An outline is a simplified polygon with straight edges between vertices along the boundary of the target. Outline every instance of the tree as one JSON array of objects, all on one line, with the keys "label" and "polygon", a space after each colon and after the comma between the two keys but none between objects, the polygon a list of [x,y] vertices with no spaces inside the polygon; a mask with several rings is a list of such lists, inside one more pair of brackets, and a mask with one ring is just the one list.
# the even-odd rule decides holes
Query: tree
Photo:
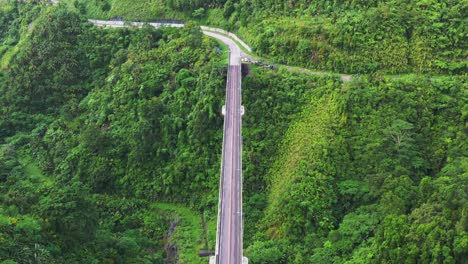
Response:
[{"label": "tree", "polygon": [[44,197],[39,201],[38,212],[44,220],[45,224],[45,231],[51,235],[50,239],[52,239],[54,233],[58,235],[60,242],[67,249],[71,248],[94,238],[97,226],[97,214],[95,202],[93,196],[89,193],[89,189],[76,179],[72,179],[71,182],[56,185],[52,187]]},{"label": "tree", "polygon": [[5,182],[12,173],[13,169],[18,167],[20,164],[17,159],[16,156],[16,150],[14,146],[9,144],[1,146],[0,153],[0,183]]},{"label": "tree", "polygon": [[229,18],[234,11],[235,11],[235,7],[233,1],[231,0],[227,0],[225,4],[224,5],[223,14],[224,18]]},{"label": "tree", "polygon": [[204,8],[201,8],[194,10],[192,14],[193,17],[196,18],[200,19],[201,18],[205,15],[205,10]]},{"label": "tree", "polygon": [[249,258],[249,262],[256,264],[279,263],[277,264],[286,263],[286,252],[282,251],[284,246],[283,243],[288,243],[285,241],[281,241],[272,240],[268,241],[256,241],[255,243],[248,247],[247,252],[247,257]]},{"label": "tree", "polygon": [[392,122],[391,126],[385,129],[384,132],[391,137],[395,144],[396,148],[396,149],[399,153],[402,149],[411,144],[412,139],[411,136],[411,130],[415,127],[410,123],[403,120],[397,119]]}]

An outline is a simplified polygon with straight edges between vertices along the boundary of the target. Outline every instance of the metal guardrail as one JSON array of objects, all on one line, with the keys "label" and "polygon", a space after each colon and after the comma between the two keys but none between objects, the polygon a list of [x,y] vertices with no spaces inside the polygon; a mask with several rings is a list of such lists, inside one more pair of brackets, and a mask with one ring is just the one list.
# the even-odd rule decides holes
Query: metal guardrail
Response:
[{"label": "metal guardrail", "polygon": [[120,28],[124,28],[130,26],[132,26],[140,28],[147,24],[152,26],[156,28],[163,27],[175,27],[180,28],[184,27],[184,24],[164,23],[153,22],[149,23],[143,22],[128,22],[117,20],[114,21],[100,20],[89,19],[88,21],[93,24],[97,26],[107,26]]},{"label": "metal guardrail", "polygon": [[[243,256],[243,243],[244,225],[243,204],[243,173],[242,166],[243,148],[242,127],[242,121],[243,115],[245,112],[240,115],[240,166],[240,200],[241,204],[240,208],[241,222],[241,237],[240,244],[241,256]],[[242,105],[242,63],[239,67],[240,74],[239,83],[240,97],[239,102],[241,109],[238,110],[241,111],[245,111]]]},{"label": "metal guardrail", "polygon": [[[222,211],[222,206],[221,206],[223,194],[224,192],[223,188],[224,170],[224,152],[226,128],[226,117],[224,117],[223,126],[223,132],[222,153],[221,164],[220,173],[219,194],[218,209],[217,228],[217,232],[220,232],[221,221]],[[215,257],[217,258],[219,254],[220,241],[219,233],[217,233],[216,238]],[[229,72],[231,52],[229,50],[228,57],[228,72],[227,76],[226,87],[228,87],[230,82],[229,77]],[[228,94],[226,91],[225,103],[226,105]],[[218,262],[216,258],[216,263]]]}]

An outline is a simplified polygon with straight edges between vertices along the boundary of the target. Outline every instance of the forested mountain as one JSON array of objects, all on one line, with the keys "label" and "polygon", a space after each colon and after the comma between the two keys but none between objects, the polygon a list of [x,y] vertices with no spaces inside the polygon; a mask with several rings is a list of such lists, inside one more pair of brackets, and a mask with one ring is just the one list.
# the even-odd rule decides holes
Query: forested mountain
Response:
[{"label": "forested mountain", "polygon": [[[0,189],[0,260],[10,259],[22,263],[61,263],[71,261],[90,263],[113,261],[120,263],[161,263],[166,256],[165,239],[173,216],[168,212],[163,213],[156,202],[167,201],[193,205],[195,211],[207,207],[215,212],[220,146],[219,142],[222,137],[222,117],[218,114],[224,94],[225,65],[222,52],[216,49],[217,43],[202,36],[198,28],[156,30],[150,27],[139,30],[107,30],[94,27],[83,18],[62,8],[44,8],[33,4],[19,5],[2,3],[2,12],[9,14],[5,24],[6,36],[26,38],[2,74],[0,93],[1,116]],[[23,14],[32,15],[27,33],[14,35],[24,20]],[[190,241],[189,248],[196,248],[203,243]]]},{"label": "forested mountain", "polygon": [[[244,229],[244,254],[255,263],[465,263],[468,252],[467,152],[466,41],[466,1],[184,1],[77,0],[50,7],[38,1],[0,1],[0,263],[177,263],[208,263],[197,255],[199,248],[214,249],[223,120],[220,111],[225,95],[227,48],[202,35],[197,23],[205,23],[236,31],[254,48],[254,52],[280,63],[337,72],[362,73],[345,83],[339,77],[314,75],[281,67],[276,71],[252,65],[243,80],[243,101],[246,111],[243,121]],[[185,28],[101,29],[86,22],[89,17],[146,20],[175,18],[188,21]],[[395,77],[391,73],[413,73]]]},{"label": "forested mountain", "polygon": [[[259,54],[264,54],[276,58],[279,62],[338,72],[357,73],[369,73],[374,72],[397,73],[418,72],[458,73],[466,71],[467,41],[465,23],[465,16],[468,6],[466,1],[397,0],[383,1],[246,1],[228,17],[232,19],[239,16],[237,25],[244,36],[254,44]],[[258,16],[247,16],[250,12],[258,13]],[[244,23],[242,17],[248,17]]]},{"label": "forested mountain", "polygon": [[467,71],[467,52],[466,15],[468,11],[468,1],[448,0],[398,0],[382,1],[370,0],[362,1],[292,0],[288,1],[276,0],[229,0],[209,1],[175,0],[166,1],[156,0],[137,1],[125,0],[65,0],[83,13],[104,18],[122,17],[133,20],[147,20],[165,18],[194,19],[233,31],[237,31],[253,48],[256,54],[269,57],[280,63],[328,71],[359,74],[379,72],[388,74],[407,73],[430,73],[459,74]]}]

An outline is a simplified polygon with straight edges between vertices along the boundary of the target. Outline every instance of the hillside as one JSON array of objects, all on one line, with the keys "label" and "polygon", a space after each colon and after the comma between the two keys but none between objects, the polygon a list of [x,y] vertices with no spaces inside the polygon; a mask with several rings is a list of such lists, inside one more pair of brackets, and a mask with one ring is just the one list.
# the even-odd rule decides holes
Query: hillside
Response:
[{"label": "hillside", "polygon": [[118,17],[130,20],[149,20],[173,18],[184,20],[193,20],[237,32],[252,46],[257,55],[268,57],[279,63],[304,67],[317,70],[357,74],[376,73],[385,74],[421,73],[440,74],[461,74],[467,71],[467,37],[465,25],[468,6],[466,1],[445,0],[441,2],[429,0],[389,1],[318,1],[298,0],[288,1],[262,0],[248,1],[228,0],[196,1],[174,0],[169,1],[151,0],[134,2],[127,0],[72,1],[66,0],[85,15],[109,19]]},{"label": "hillside", "polygon": [[[10,4],[15,7],[1,10],[11,15],[7,35],[19,29],[14,27],[29,14],[35,22],[22,47],[2,72],[0,91],[0,170],[0,260],[10,259],[20,263],[58,263],[80,261],[86,263],[116,261],[120,263],[161,263],[170,257],[168,248],[177,242],[182,260],[197,260],[197,249],[214,243],[200,222],[214,222],[219,160],[222,120],[218,113],[224,93],[224,54],[216,49],[217,43],[204,37],[197,28],[155,30],[151,28],[140,30],[105,30],[94,27],[83,18],[62,8]],[[179,225],[172,242],[168,238],[169,226],[176,221]],[[178,234],[183,230],[193,230],[193,234]],[[160,206],[161,202],[170,202],[173,206]]]},{"label": "hillside", "polygon": [[[197,24],[208,24],[235,31],[253,47],[255,54],[277,63],[339,73],[360,73],[347,82],[336,76],[313,75],[301,69],[292,71],[285,67],[274,70],[252,65],[242,81],[242,101],[247,112],[243,119],[243,171],[244,253],[252,263],[465,263],[468,252],[467,185],[468,181],[466,56],[465,1],[254,1],[68,0],[57,6],[47,6],[32,0],[23,3],[0,1],[0,264],[31,263],[207,263],[208,259],[197,257],[198,249],[214,249],[219,185],[223,118],[220,111],[225,99],[227,49],[219,43],[203,35]],[[93,26],[87,18],[139,20],[178,19],[188,22],[185,28],[104,29]]]}]

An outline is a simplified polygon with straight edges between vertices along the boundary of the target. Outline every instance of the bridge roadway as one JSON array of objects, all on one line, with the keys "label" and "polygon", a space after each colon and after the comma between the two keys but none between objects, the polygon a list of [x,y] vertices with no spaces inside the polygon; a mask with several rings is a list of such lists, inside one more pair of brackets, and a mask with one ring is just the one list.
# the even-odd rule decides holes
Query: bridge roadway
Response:
[{"label": "bridge roadway", "polygon": [[220,201],[218,222],[217,247],[218,250],[216,255],[217,263],[238,264],[242,263],[242,236],[243,232],[242,219],[242,150],[241,123],[241,74],[240,65],[229,65],[224,126],[223,158],[221,172]]},{"label": "bridge roadway", "polygon": [[[237,264],[246,263],[247,259],[243,258],[243,245],[242,241],[243,231],[242,196],[242,148],[241,125],[243,110],[241,106],[241,56],[246,56],[235,42],[224,34],[214,31],[222,31],[217,29],[202,27],[202,30],[205,35],[218,39],[227,45],[230,51],[225,104],[223,108],[224,119],[223,146],[220,183],[218,215],[216,248],[215,249],[215,256],[209,261],[218,264]],[[88,20],[96,26],[103,26],[117,28],[133,26],[140,27],[145,23],[138,22],[126,23],[118,21]],[[165,26],[176,27],[183,27],[183,24],[172,24],[148,23],[155,27]]]},{"label": "bridge roadway", "polygon": [[241,56],[246,56],[232,39],[218,33],[203,30],[205,35],[218,39],[227,45],[230,51],[228,72],[226,88],[226,94],[225,107],[223,112],[224,116],[223,149],[222,158],[218,213],[218,225],[217,238],[215,252],[215,263],[220,264],[237,264],[246,263],[247,261],[243,259],[243,239],[242,186],[242,117],[244,110],[241,104]]},{"label": "bridge roadway", "polygon": [[238,264],[242,263],[243,253],[242,240],[243,230],[242,197],[242,145],[241,128],[243,109],[241,109],[241,50],[231,39],[215,33],[209,32],[204,32],[209,36],[214,37],[222,41],[230,47],[230,55],[226,91],[226,96],[224,112],[224,128],[223,147],[221,171],[218,214],[218,225],[217,240],[215,252],[215,259],[217,264]]}]

